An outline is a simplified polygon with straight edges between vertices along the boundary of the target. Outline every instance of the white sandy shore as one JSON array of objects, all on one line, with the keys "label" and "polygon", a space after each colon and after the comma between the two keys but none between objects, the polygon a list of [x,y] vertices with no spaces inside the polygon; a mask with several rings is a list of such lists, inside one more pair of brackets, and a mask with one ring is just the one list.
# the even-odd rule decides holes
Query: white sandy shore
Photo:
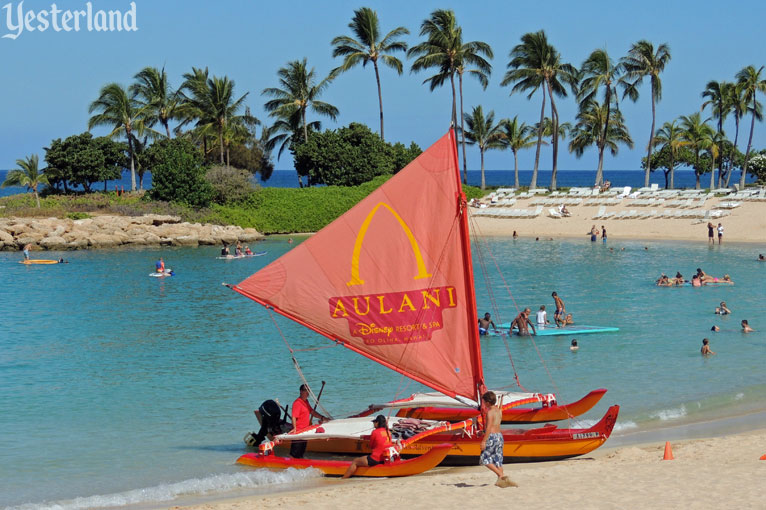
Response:
[{"label": "white sandy shore", "polygon": [[330,486],[311,490],[212,502],[187,508],[202,510],[290,509],[294,508],[321,509],[371,508],[378,510],[393,509],[475,508],[484,509],[521,508],[528,510],[559,508],[584,509],[760,509],[766,508],[766,461],[758,459],[766,453],[766,429],[722,437],[671,443],[675,460],[663,461],[664,443],[641,446],[631,446],[612,450],[603,448],[588,456],[556,462],[507,465],[506,472],[520,487],[502,489],[494,486],[495,476],[484,467],[440,468],[419,476],[393,479],[359,479],[348,481],[332,481]]},{"label": "white sandy shore", "polygon": [[[491,218],[480,216],[474,216],[477,234],[492,236],[496,235],[507,236],[516,231],[521,238],[551,238],[572,237],[586,239],[586,235],[594,224],[600,229],[602,225],[606,226],[609,240],[675,240],[707,242],[707,220],[677,219],[658,218],[652,219],[613,219],[601,220],[592,218],[598,213],[600,206],[566,205],[572,217],[557,219],[548,216],[548,210],[553,206],[545,206],[541,215],[536,218]],[[731,214],[718,219],[711,220],[716,226],[720,222],[724,227],[724,242],[743,242],[766,243],[766,202],[742,202],[740,206],[730,210]],[[629,210],[635,210],[640,213],[654,209],[661,213],[667,207],[657,207],[635,206],[633,200],[625,199],[620,204],[606,206],[607,212],[619,212]],[[716,210],[721,202],[732,201],[724,197],[707,199],[704,210]],[[511,208],[534,210],[536,206],[531,205],[532,199],[519,199]],[[472,213],[479,210],[472,207]]]}]

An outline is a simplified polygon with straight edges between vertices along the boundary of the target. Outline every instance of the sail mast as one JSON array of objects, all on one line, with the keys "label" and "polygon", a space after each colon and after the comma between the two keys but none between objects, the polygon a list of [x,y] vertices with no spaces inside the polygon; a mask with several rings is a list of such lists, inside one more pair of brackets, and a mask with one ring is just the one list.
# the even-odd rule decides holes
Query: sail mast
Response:
[{"label": "sail mast", "polygon": [[463,255],[463,273],[466,290],[466,301],[469,343],[475,386],[477,397],[476,401],[481,403],[481,395],[486,389],[484,381],[481,353],[481,346],[478,328],[478,316],[473,275],[473,270],[468,221],[468,213],[466,196],[462,188],[459,167],[457,145],[454,129],[450,128],[450,135],[452,143],[456,183],[458,192],[456,197],[459,219],[460,238]]}]

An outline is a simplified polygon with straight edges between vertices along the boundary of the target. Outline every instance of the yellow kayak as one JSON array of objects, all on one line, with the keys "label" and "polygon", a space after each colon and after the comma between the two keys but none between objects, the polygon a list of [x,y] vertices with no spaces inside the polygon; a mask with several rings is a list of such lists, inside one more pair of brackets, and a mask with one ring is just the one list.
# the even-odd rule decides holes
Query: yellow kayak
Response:
[{"label": "yellow kayak", "polygon": [[19,261],[19,263],[26,264],[56,264],[60,262],[57,260],[35,259],[31,259],[27,260]]}]

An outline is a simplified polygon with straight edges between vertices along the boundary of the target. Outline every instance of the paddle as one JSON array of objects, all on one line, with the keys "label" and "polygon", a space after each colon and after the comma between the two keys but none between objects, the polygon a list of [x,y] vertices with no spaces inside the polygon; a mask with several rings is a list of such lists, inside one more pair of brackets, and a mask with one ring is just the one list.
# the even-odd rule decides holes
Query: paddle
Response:
[{"label": "paddle", "polygon": [[[313,410],[315,413],[324,388],[326,383],[323,379],[321,386],[320,391],[316,399]],[[310,415],[310,424],[313,422],[312,418]]]}]

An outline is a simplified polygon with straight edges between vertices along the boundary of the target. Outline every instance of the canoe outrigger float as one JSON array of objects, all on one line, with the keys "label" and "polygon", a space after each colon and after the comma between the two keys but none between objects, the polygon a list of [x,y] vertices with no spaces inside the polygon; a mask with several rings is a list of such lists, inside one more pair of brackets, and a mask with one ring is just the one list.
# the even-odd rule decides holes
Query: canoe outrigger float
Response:
[{"label": "canoe outrigger float", "polygon": [[[272,263],[230,288],[267,308],[351,350],[428,387],[463,406],[447,417],[451,420],[464,413],[465,418],[455,423],[390,416],[401,410],[391,409],[389,419],[395,439],[399,427],[402,435],[389,452],[390,462],[356,473],[363,476],[391,476],[417,473],[441,462],[476,462],[481,441],[473,416],[480,408],[481,397],[487,390],[484,379],[473,276],[467,201],[461,187],[455,135],[452,130],[346,213]],[[337,474],[344,465],[325,460],[277,458],[272,450],[293,440],[308,441],[307,451],[340,454],[362,454],[373,428],[367,417],[331,421],[279,436],[259,446],[260,453],[242,456],[238,462],[257,467],[314,467],[328,474]],[[619,406],[612,406],[596,426],[586,429],[559,429],[552,425],[526,431],[506,431],[505,455],[510,460],[543,460],[565,458],[593,451],[609,437],[617,417]],[[572,405],[546,412],[526,409],[514,415],[532,421],[573,417]],[[502,410],[541,403],[540,394],[501,395]],[[591,407],[604,395],[599,389],[574,408],[577,412]],[[411,405],[405,407],[420,407],[422,416],[438,414],[444,405]],[[396,460],[399,455],[420,457],[415,461]]]},{"label": "canoe outrigger float", "polygon": [[[496,395],[503,397],[504,401],[526,400],[522,405],[540,403],[541,407],[532,408],[524,407],[507,407],[502,410],[502,424],[520,424],[543,423],[570,419],[585,413],[598,403],[606,392],[606,388],[590,391],[584,398],[569,404],[557,405],[554,394],[526,393],[495,391]],[[418,393],[406,398],[380,404],[374,404],[364,411],[354,416],[367,416],[385,409],[398,409],[396,416],[428,420],[447,421],[457,421],[475,417],[480,414],[476,408],[468,406],[461,402],[438,393]]]}]

